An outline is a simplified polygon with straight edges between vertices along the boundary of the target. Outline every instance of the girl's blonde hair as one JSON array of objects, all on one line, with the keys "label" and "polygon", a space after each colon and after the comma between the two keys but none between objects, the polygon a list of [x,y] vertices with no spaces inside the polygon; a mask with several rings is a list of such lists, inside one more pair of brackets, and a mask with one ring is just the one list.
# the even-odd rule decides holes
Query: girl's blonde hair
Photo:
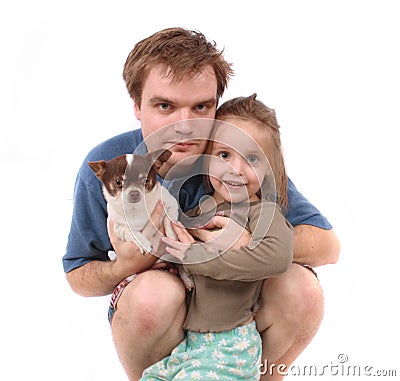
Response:
[{"label": "girl's blonde hair", "polygon": [[270,152],[264,152],[269,162],[275,179],[274,184],[272,184],[267,180],[267,184],[264,184],[257,194],[258,198],[266,198],[275,202],[284,210],[288,207],[288,202],[287,187],[288,181],[284,161],[280,137],[280,127],[277,121],[275,111],[264,104],[256,98],[257,94],[255,93],[248,97],[238,97],[227,101],[218,108],[216,114],[216,119],[221,120],[234,116],[239,117],[254,123],[259,127],[261,131],[266,132],[265,137],[268,141],[270,148]]}]

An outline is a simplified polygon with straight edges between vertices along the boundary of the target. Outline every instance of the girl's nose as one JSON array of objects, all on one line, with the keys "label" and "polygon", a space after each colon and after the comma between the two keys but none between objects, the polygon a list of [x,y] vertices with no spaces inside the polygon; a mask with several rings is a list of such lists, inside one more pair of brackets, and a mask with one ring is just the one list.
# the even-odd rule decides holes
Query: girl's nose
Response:
[{"label": "girl's nose", "polygon": [[239,155],[235,155],[234,159],[230,161],[232,172],[236,174],[243,175],[244,173],[245,166],[246,164],[243,158]]}]

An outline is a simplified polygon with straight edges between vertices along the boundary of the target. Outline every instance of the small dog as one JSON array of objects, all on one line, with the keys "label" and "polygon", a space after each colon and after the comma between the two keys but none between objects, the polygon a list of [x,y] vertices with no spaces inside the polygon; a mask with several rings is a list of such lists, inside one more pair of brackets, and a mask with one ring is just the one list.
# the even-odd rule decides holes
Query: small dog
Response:
[{"label": "small dog", "polygon": [[[179,207],[175,198],[157,181],[157,175],[161,167],[170,157],[172,152],[168,150],[156,150],[148,153],[144,156],[129,154],[116,157],[108,161],[87,162],[98,178],[103,184],[103,193],[107,203],[107,211],[114,224],[115,235],[122,240],[136,243],[143,254],[152,252],[152,244],[141,232],[148,221],[152,212],[159,200],[162,200],[166,216],[162,219],[166,237],[177,239],[169,220],[177,221],[179,213]],[[181,264],[178,267],[181,278],[188,291],[195,286]],[[161,258],[171,260],[171,256],[167,254]]]}]

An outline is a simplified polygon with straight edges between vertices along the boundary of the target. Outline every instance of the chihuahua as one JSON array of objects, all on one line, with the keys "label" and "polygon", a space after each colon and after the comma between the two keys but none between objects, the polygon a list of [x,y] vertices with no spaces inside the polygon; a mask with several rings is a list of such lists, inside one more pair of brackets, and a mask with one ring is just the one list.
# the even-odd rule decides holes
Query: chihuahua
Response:
[{"label": "chihuahua", "polygon": [[[141,233],[158,201],[162,200],[166,216],[162,219],[166,237],[177,239],[169,220],[178,221],[179,207],[175,198],[157,181],[157,175],[161,167],[170,157],[172,152],[168,150],[156,150],[148,153],[144,156],[133,154],[128,154],[116,157],[108,161],[102,160],[88,163],[98,179],[103,183],[103,193],[107,203],[108,216],[113,220],[115,234],[119,239],[136,243],[143,254],[152,252],[151,242]],[[179,273],[187,290],[191,290],[194,286],[192,281],[181,265],[178,265]],[[160,259],[171,261],[171,256],[167,254]]]}]

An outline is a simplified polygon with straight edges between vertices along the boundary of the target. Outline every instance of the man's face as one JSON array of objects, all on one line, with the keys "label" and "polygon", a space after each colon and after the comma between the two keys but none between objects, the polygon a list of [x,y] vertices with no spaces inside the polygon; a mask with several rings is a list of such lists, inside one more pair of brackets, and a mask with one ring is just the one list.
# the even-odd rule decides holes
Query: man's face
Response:
[{"label": "man's face", "polygon": [[[211,66],[203,69],[200,73],[193,77],[186,76],[179,82],[174,82],[171,77],[166,77],[159,66],[155,66],[150,72],[144,84],[141,105],[135,105],[135,116],[141,123],[142,133],[149,151],[166,147],[172,151],[172,156],[162,168],[162,177],[172,166],[189,166],[195,160],[188,160],[191,156],[196,157],[204,152],[212,126],[212,120],[215,116],[217,101],[217,82],[215,74]],[[196,122],[197,118],[204,118]],[[208,121],[203,119],[211,119]]]}]

